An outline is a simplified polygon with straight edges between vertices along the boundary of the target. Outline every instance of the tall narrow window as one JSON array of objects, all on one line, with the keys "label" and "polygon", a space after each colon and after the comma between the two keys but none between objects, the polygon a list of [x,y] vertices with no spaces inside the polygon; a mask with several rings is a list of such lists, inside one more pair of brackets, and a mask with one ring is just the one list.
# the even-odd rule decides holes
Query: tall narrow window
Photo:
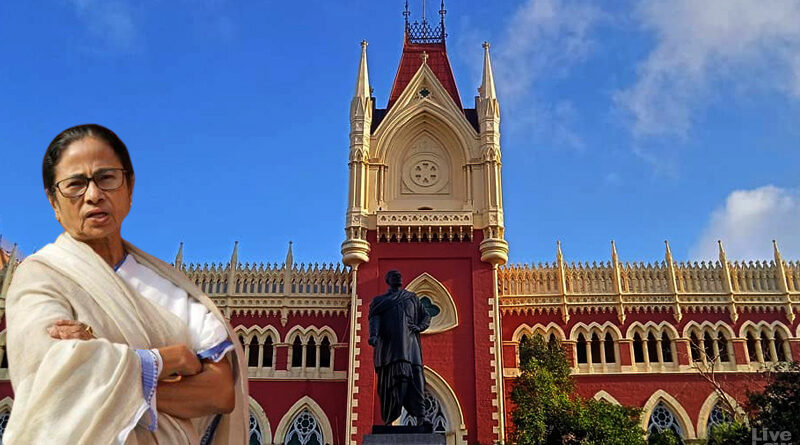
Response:
[{"label": "tall narrow window", "polygon": [[272,367],[274,358],[274,346],[272,336],[267,336],[267,337],[263,346],[262,357],[262,367]]},{"label": "tall narrow window", "polygon": [[576,346],[577,348],[577,357],[578,363],[587,363],[587,347],[586,340],[583,334],[579,334]]},{"label": "tall narrow window", "polygon": [[726,338],[723,334],[719,333],[717,338],[717,342],[720,360],[722,362],[730,362],[730,356],[728,352],[728,343]]},{"label": "tall narrow window", "polygon": [[781,362],[786,361],[786,356],[784,346],[785,341],[780,332],[776,330],[774,337],[775,348],[777,356],[776,359]]},{"label": "tall narrow window", "polygon": [[770,361],[774,361],[776,357],[773,357],[770,347],[770,343],[771,343],[769,339],[764,331],[762,331],[760,338],[763,359],[768,362]]},{"label": "tall narrow window", "polygon": [[330,341],[328,336],[324,336],[322,341],[320,345],[320,367],[325,368],[331,368],[331,348]]},{"label": "tall narrow window", "polygon": [[671,342],[670,338],[666,332],[662,332],[661,341],[662,356],[664,362],[673,362]]},{"label": "tall narrow window", "polygon": [[306,367],[311,368],[316,367],[317,360],[316,353],[316,341],[312,336],[308,341],[306,348]]},{"label": "tall narrow window", "polygon": [[248,367],[258,367],[259,363],[259,344],[257,338],[253,336],[248,346]]},{"label": "tall narrow window", "polygon": [[[7,350],[4,344],[3,346],[0,346],[0,354],[2,354],[2,360],[0,360],[0,369],[8,369]],[[2,445],[1,442],[0,445]]]},{"label": "tall narrow window", "polygon": [[748,332],[746,338],[746,342],[748,350],[748,357],[751,362],[758,362],[757,354],[756,345],[756,340],[751,332]]},{"label": "tall narrow window", "polygon": [[707,361],[712,361],[716,359],[713,349],[713,341],[710,332],[706,331],[703,337],[703,350]]},{"label": "tall narrow window", "polygon": [[645,361],[644,358],[643,341],[639,333],[635,333],[633,343],[634,361],[637,363],[642,363]]},{"label": "tall narrow window", "polygon": [[606,333],[604,341],[604,347],[605,361],[608,363],[615,363],[615,354],[614,341],[610,333]]},{"label": "tall narrow window", "polygon": [[302,367],[303,361],[303,347],[301,339],[298,334],[295,338],[292,345],[292,367]]},{"label": "tall narrow window", "polygon": [[647,338],[648,352],[648,356],[649,362],[653,363],[658,362],[658,343],[653,333],[649,333]]},{"label": "tall narrow window", "polygon": [[698,362],[702,360],[701,355],[701,351],[698,337],[693,331],[690,335],[690,342],[691,356],[693,361]]},{"label": "tall narrow window", "polygon": [[595,332],[591,338],[591,343],[592,363],[601,363],[602,359],[601,354],[601,343],[598,336]]}]

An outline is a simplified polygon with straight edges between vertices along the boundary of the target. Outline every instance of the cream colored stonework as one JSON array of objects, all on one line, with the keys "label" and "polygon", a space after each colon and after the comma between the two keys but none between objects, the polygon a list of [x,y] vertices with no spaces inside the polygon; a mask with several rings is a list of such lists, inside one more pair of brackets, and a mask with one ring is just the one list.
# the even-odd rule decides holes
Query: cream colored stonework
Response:
[{"label": "cream colored stonework", "polygon": [[373,99],[369,93],[366,54],[366,45],[362,43],[362,53],[355,94],[351,102],[350,173],[348,205],[346,220],[346,239],[342,246],[343,261],[349,265],[368,261],[370,248],[366,240],[366,230],[378,230],[380,241],[444,240],[457,241],[471,238],[473,229],[483,230],[482,259],[493,264],[504,264],[507,259],[508,244],[504,241],[504,230],[500,168],[499,115],[487,45],[484,63],[484,76],[479,95],[475,99],[480,131],[476,131],[462,110],[450,96],[424,61],[403,92],[374,131],[371,131]]}]

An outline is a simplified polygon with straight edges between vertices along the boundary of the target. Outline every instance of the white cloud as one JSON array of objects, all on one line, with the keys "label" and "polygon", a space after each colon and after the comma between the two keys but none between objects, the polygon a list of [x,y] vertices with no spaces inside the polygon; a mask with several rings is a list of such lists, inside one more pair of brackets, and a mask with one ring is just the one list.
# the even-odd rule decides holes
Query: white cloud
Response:
[{"label": "white cloud", "polygon": [[750,190],[739,190],[731,192],[722,207],[712,212],[709,222],[690,252],[690,257],[696,259],[718,258],[717,239],[722,240],[728,257],[732,259],[755,259],[768,260],[772,258],[772,239],[776,240],[785,259],[800,259],[800,192],[769,185]]},{"label": "white cloud", "polygon": [[637,80],[631,87],[616,93],[614,97],[616,104],[630,115],[633,134],[638,137],[645,136],[672,135],[686,137],[698,112],[715,93],[727,93],[713,90],[715,86],[725,84],[728,90],[732,84],[737,89],[764,88],[777,90],[795,99],[800,98],[800,0],[659,0],[640,2],[636,15],[643,27],[655,35],[655,47],[637,69]]},{"label": "white cloud", "polygon": [[591,35],[593,28],[605,18],[604,13],[597,8],[595,4],[568,0],[528,0],[517,9],[509,20],[503,35],[492,47],[492,59],[496,83],[501,99],[501,103],[514,119],[508,120],[511,130],[522,129],[526,132],[533,130],[539,139],[546,138],[556,145],[577,149],[583,148],[585,144],[579,134],[572,129],[576,121],[580,121],[579,114],[571,102],[562,98],[545,98],[540,92],[544,83],[560,79],[568,74],[571,68],[587,59],[590,55],[595,44]]},{"label": "white cloud", "polygon": [[585,60],[594,44],[589,32],[604,17],[603,13],[592,4],[563,0],[529,0],[515,11],[508,25],[505,36],[498,46],[499,51],[493,56],[498,85],[510,100],[530,92],[538,76],[560,76],[566,74],[572,66]]},{"label": "white cloud", "polygon": [[137,39],[137,32],[132,9],[128,3],[122,0],[69,0],[78,16],[85,24],[90,34],[95,38],[99,39],[96,49],[130,50],[135,47]]}]

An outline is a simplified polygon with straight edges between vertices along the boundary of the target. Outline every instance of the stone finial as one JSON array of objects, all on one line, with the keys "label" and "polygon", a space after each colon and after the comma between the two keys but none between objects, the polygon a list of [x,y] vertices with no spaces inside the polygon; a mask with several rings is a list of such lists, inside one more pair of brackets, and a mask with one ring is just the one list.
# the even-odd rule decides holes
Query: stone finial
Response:
[{"label": "stone finial", "polygon": [[721,240],[717,240],[718,244],[719,258],[720,263],[724,265],[727,263],[727,258],[726,253],[724,249],[723,244]]},{"label": "stone finial", "polygon": [[483,42],[484,54],[484,58],[482,78],[481,86],[479,88],[479,94],[482,99],[495,99],[497,98],[489,51],[489,42]]},{"label": "stone finial", "polygon": [[361,53],[354,95],[355,97],[368,98],[371,96],[368,73],[367,56],[367,49],[368,43],[366,40],[362,40],[361,45]]},{"label": "stone finial", "polygon": [[560,240],[557,240],[557,262],[562,263],[563,261],[563,257],[561,245]]},{"label": "stone finial", "polygon": [[427,61],[429,57],[428,53],[425,51],[424,50],[420,56],[421,59],[423,64],[427,64]]},{"label": "stone finial", "polygon": [[183,260],[183,247],[184,243],[180,242],[178,251],[176,255],[175,262],[175,267],[179,269],[181,268]]},{"label": "stone finial", "polygon": [[615,241],[613,240],[611,241],[612,255],[612,262],[615,264],[617,264],[619,260],[616,247],[615,245]]},{"label": "stone finial", "polygon": [[235,242],[230,262],[232,270],[233,269],[235,269],[238,264],[238,241],[235,241]]},{"label": "stone finial", "polygon": [[289,241],[289,244],[285,262],[287,268],[292,268],[292,267],[294,263],[293,258],[293,254],[292,245],[293,245],[292,241]]}]

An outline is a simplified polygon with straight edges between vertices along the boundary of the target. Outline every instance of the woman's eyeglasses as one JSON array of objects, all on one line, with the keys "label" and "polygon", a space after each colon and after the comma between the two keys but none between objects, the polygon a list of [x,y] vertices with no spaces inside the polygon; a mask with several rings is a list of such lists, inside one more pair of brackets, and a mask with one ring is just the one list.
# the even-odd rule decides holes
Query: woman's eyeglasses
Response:
[{"label": "woman's eyeglasses", "polygon": [[65,198],[76,198],[84,195],[88,188],[90,182],[94,181],[98,188],[104,191],[112,191],[121,187],[124,182],[126,170],[119,168],[98,169],[90,178],[83,175],[74,176],[61,180],[54,185]]}]

